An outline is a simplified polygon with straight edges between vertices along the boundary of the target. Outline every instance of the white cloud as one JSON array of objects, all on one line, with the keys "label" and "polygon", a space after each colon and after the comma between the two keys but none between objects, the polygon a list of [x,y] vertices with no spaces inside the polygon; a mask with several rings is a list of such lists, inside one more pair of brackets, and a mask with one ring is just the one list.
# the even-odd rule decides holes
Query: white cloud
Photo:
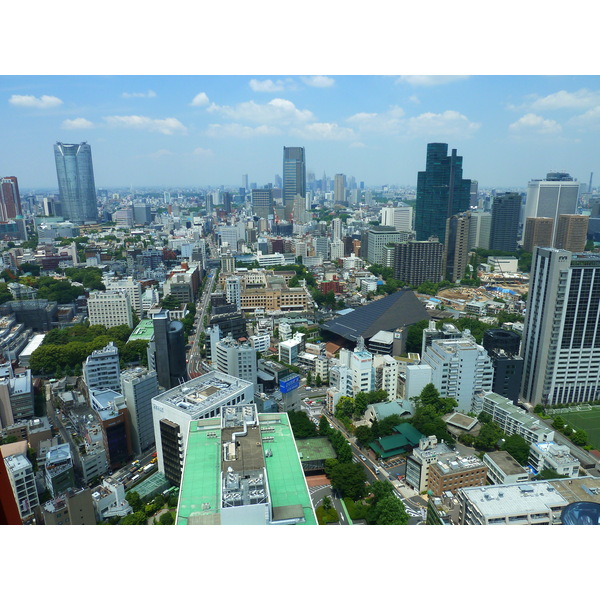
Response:
[{"label": "white cloud", "polygon": [[547,119],[533,113],[528,113],[513,123],[509,125],[509,131],[514,134],[518,135],[523,134],[540,134],[544,135],[553,134],[557,134],[561,132],[562,128],[560,124],[553,120]]},{"label": "white cloud", "polygon": [[284,81],[282,80],[273,81],[269,79],[264,80],[250,79],[249,85],[252,90],[256,92],[268,92],[272,93],[282,91],[285,89],[286,85]]},{"label": "white cloud", "polygon": [[192,106],[204,106],[208,104],[209,104],[209,99],[206,93],[202,92],[200,92],[195,96],[190,104]]},{"label": "white cloud", "polygon": [[582,89],[575,92],[569,92],[562,90],[544,97],[534,97],[530,102],[529,107],[533,110],[541,111],[543,110],[568,109],[583,109],[595,107],[600,105],[600,91],[595,92],[586,89]]},{"label": "white cloud", "polygon": [[187,129],[177,118],[153,119],[148,117],[135,115],[127,116],[112,116],[104,117],[104,120],[110,125],[117,127],[123,127],[161,133],[167,135],[171,135],[176,133],[187,134]]},{"label": "white cloud", "polygon": [[405,75],[398,78],[397,83],[406,83],[412,86],[419,87],[427,87],[439,85],[443,85],[463,80],[468,78],[468,76],[460,75],[452,76],[454,75]]},{"label": "white cloud", "polygon": [[577,127],[587,128],[588,127],[595,127],[600,125],[600,106],[596,106],[582,114],[576,116],[569,119],[568,124]]},{"label": "white cloud", "polygon": [[211,149],[207,149],[200,147],[198,147],[193,150],[192,154],[193,154],[197,156],[204,157],[209,158],[207,157],[212,157],[214,153]]},{"label": "white cloud", "polygon": [[471,121],[464,115],[456,111],[448,110],[441,113],[434,113],[428,112],[408,119],[406,123],[406,131],[411,136],[450,136],[460,138],[466,138],[471,136],[480,128],[481,124]]},{"label": "white cloud", "polygon": [[320,88],[331,87],[335,84],[335,80],[331,77],[320,75],[315,76],[305,77],[301,78],[304,83],[312,87],[318,87]]},{"label": "white cloud", "polygon": [[354,140],[357,134],[350,128],[340,127],[337,123],[318,122],[307,124],[303,127],[292,130],[291,134],[310,139],[328,140],[337,141]]},{"label": "white cloud", "polygon": [[151,98],[156,97],[156,93],[151,90],[146,91],[148,92],[136,92],[130,93],[126,92],[122,93],[122,97],[125,98]]},{"label": "white cloud", "polygon": [[419,104],[420,102],[420,100],[417,95],[412,95],[407,99],[411,102],[415,104]]},{"label": "white cloud", "polygon": [[171,151],[166,149],[160,149],[146,156],[150,157],[148,158],[152,158],[156,159],[161,158],[164,156],[171,156],[175,154]]},{"label": "white cloud", "polygon": [[86,119],[81,117],[79,118],[71,119],[67,119],[62,122],[61,127],[63,129],[72,130],[85,129],[89,129],[94,127],[94,123]]},{"label": "white cloud", "polygon": [[9,103],[18,106],[24,107],[39,108],[43,109],[47,108],[51,108],[62,105],[63,101],[57,97],[53,96],[43,95],[39,98],[32,95],[12,95],[9,100]]},{"label": "white cloud", "polygon": [[218,113],[227,118],[238,121],[246,121],[267,124],[279,123],[283,124],[300,123],[314,120],[314,116],[312,112],[308,110],[301,110],[296,107],[293,102],[280,98],[276,98],[265,104],[259,104],[253,101],[244,102],[234,106],[220,106],[213,103],[208,109],[208,111]]},{"label": "white cloud", "polygon": [[205,134],[211,137],[235,137],[246,138],[258,136],[275,135],[282,134],[281,130],[275,127],[264,125],[253,127],[243,125],[236,123],[230,123],[225,125],[215,124],[210,124]]},{"label": "white cloud", "polygon": [[357,113],[346,119],[350,123],[357,127],[361,131],[379,132],[385,134],[395,134],[400,133],[405,122],[403,119],[405,112],[400,106],[393,106],[383,113]]}]

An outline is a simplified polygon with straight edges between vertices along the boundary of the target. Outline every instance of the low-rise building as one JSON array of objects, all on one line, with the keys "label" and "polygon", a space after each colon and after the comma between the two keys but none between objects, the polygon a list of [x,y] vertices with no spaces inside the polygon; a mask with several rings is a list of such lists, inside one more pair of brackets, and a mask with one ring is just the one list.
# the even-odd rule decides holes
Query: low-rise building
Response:
[{"label": "low-rise building", "polygon": [[43,505],[43,512],[44,520],[46,525],[95,525],[96,521],[94,509],[92,501],[92,493],[89,488],[77,489],[70,488],[63,493],[55,497]]},{"label": "low-rise building", "polygon": [[547,469],[552,470],[561,475],[569,477],[575,477],[579,474],[580,461],[570,454],[568,446],[559,444],[553,441],[547,441],[545,442],[538,442],[531,444],[529,457],[528,461],[530,466],[538,473]]},{"label": "low-rise building", "polygon": [[506,451],[487,452],[483,457],[483,462],[488,466],[488,479],[494,484],[515,484],[527,482],[529,479],[529,472],[522,466]]},{"label": "low-rise building", "polygon": [[429,480],[429,488],[434,496],[440,496],[445,492],[452,492],[454,495],[460,489],[464,487],[470,487],[478,485],[485,485],[488,467],[478,458],[474,456],[457,456],[454,451],[451,456],[440,456],[436,462],[430,465],[428,476]]}]

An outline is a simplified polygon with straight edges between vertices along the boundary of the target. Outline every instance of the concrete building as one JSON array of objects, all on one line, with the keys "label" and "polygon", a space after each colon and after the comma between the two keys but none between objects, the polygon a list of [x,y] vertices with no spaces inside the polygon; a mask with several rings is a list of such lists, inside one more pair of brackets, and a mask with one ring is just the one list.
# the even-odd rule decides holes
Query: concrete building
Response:
[{"label": "concrete building", "polygon": [[435,435],[420,439],[418,448],[414,448],[411,455],[407,456],[406,461],[406,472],[405,481],[409,485],[418,493],[425,492],[430,489],[429,471],[431,466],[437,462],[439,457],[444,456],[451,456],[455,457],[456,453],[449,448],[443,441],[438,441]]},{"label": "concrete building", "polygon": [[568,446],[559,444],[553,441],[544,441],[531,443],[528,464],[538,473],[547,469],[552,470],[561,475],[568,477],[577,477],[579,473],[580,463],[575,457],[571,455]]},{"label": "concrete building", "polygon": [[149,369],[156,371],[159,385],[166,389],[173,387],[182,383],[188,379],[186,360],[185,343],[183,324],[179,321],[171,320],[169,310],[161,309],[160,311],[152,315],[153,331],[153,336],[148,346],[148,361]]},{"label": "concrete building", "polygon": [[467,332],[463,332],[463,337],[458,339],[440,340],[434,340],[422,356],[422,363],[430,366],[432,370],[432,382],[442,397],[451,397],[456,399],[458,403],[457,411],[468,413],[473,411],[473,399],[477,392],[491,390],[493,383],[493,366],[489,356],[483,347],[476,344],[474,340]]},{"label": "concrete building", "polygon": [[279,361],[289,365],[293,365],[297,363],[298,357],[301,352],[304,352],[305,347],[304,334],[297,331],[290,339],[279,343],[278,347],[279,353]]},{"label": "concrete building", "polygon": [[530,404],[560,405],[566,403],[577,403],[594,401],[600,397],[600,380],[598,376],[598,364],[600,360],[600,323],[598,319],[598,307],[600,300],[600,256],[590,253],[572,253],[566,250],[538,248],[533,253],[532,266],[521,353],[524,359],[524,366],[521,399]]},{"label": "concrete building", "polygon": [[225,282],[226,296],[228,303],[236,306],[237,310],[241,310],[241,282],[240,277],[228,277]]},{"label": "concrete building", "polygon": [[120,291],[126,293],[129,298],[131,306],[139,318],[142,318],[143,314],[142,299],[142,290],[141,283],[130,276],[122,279],[108,275],[103,276],[103,284],[105,285],[106,291]]},{"label": "concrete building", "polygon": [[479,248],[486,249],[490,249],[490,239],[492,216],[490,212],[471,211],[470,227],[469,232],[469,249]]},{"label": "concrete building", "polygon": [[434,496],[441,496],[448,491],[455,495],[462,487],[470,487],[478,485],[485,485],[488,467],[478,458],[474,456],[459,457],[455,453],[447,456],[441,455],[436,462],[430,465],[428,474],[429,484],[429,488]]},{"label": "concrete building", "polygon": [[488,468],[487,478],[495,485],[526,483],[529,479],[529,472],[522,466],[506,451],[496,451],[483,454],[483,461]]},{"label": "concrete building", "polygon": [[528,217],[525,223],[525,227],[523,245],[523,250],[532,254],[535,247],[552,247],[553,239],[554,219],[547,217]]},{"label": "concrete building", "polygon": [[45,525],[96,525],[96,519],[92,497],[92,493],[89,488],[77,489],[70,488],[63,493],[55,497],[43,505],[43,513]]},{"label": "concrete building", "polygon": [[69,444],[61,444],[49,449],[46,456],[45,469],[45,478],[46,486],[54,498],[75,485],[73,463],[71,452]]},{"label": "concrete building", "polygon": [[133,327],[133,320],[132,307],[128,293],[121,291],[111,291],[105,292],[99,291],[90,293],[87,305],[90,325],[103,325],[109,328],[124,324],[131,328]]},{"label": "concrete building", "polygon": [[466,269],[468,262],[470,246],[469,242],[470,220],[471,216],[469,212],[452,215],[446,222],[444,268],[445,277],[448,281],[455,282],[461,279],[465,276]]},{"label": "concrete building", "polygon": [[131,439],[133,452],[136,456],[152,447],[155,441],[152,413],[152,399],[159,394],[157,372],[139,368],[124,371],[121,375],[121,388],[129,414]]},{"label": "concrete building", "polygon": [[88,357],[83,365],[83,375],[84,381],[88,390],[104,390],[109,389],[117,392],[121,392],[120,363],[118,348],[110,341],[107,346],[101,349],[93,351]]},{"label": "concrete building", "polygon": [[556,173],[547,173],[546,180],[531,180],[528,185],[528,189],[524,215],[525,221],[530,217],[541,217],[552,218],[554,222],[552,240],[555,240],[558,216],[562,214],[576,214],[577,210],[580,184],[567,173]]},{"label": "concrete building", "polygon": [[248,342],[240,343],[229,335],[215,344],[215,353],[212,357],[212,365],[215,369],[246,381],[252,384],[255,391],[257,382],[257,362],[256,351]]},{"label": "concrete building", "polygon": [[180,485],[183,462],[185,455],[190,421],[217,416],[223,406],[236,406],[253,402],[253,385],[248,382],[218,371],[212,371],[160,394],[152,400],[153,420],[159,471],[175,485]]},{"label": "concrete building", "polygon": [[512,252],[516,251],[519,234],[519,222],[522,202],[520,193],[507,192],[502,194],[496,194],[493,200],[492,207],[492,219],[489,244],[491,249],[499,251]]},{"label": "concrete building", "polygon": [[589,220],[589,215],[567,214],[561,214],[558,218],[554,247],[567,250],[571,252],[584,252],[587,241],[587,235]]},{"label": "concrete building", "polygon": [[216,417],[192,421],[186,434],[187,448],[182,474],[176,525],[248,525],[317,524],[316,518],[287,414],[283,413],[258,414],[254,403],[247,406],[222,407]]},{"label": "concrete building", "polygon": [[517,434],[524,438],[530,444],[539,442],[552,441],[554,438],[554,431],[548,427],[541,421],[517,406],[509,399],[501,396],[493,392],[479,394],[478,408],[492,417],[493,422],[497,423],[503,430],[507,436]]},{"label": "concrete building", "polygon": [[418,286],[427,281],[435,283],[441,281],[442,277],[444,261],[444,246],[438,240],[420,241],[411,240],[393,245],[392,267],[394,271],[394,278],[411,286]]},{"label": "concrete building", "polygon": [[402,233],[397,231],[394,227],[372,226],[366,231],[366,244],[367,248],[365,257],[368,262],[372,264],[383,264],[384,258],[384,249],[387,244],[399,243],[404,241]]},{"label": "concrete building", "polygon": [[[35,516],[36,509],[39,505],[39,499],[36,487],[33,466],[26,456],[21,454],[14,454],[4,458],[9,480],[19,511],[20,516],[23,522],[30,522]],[[0,452],[0,459],[2,455]]]}]

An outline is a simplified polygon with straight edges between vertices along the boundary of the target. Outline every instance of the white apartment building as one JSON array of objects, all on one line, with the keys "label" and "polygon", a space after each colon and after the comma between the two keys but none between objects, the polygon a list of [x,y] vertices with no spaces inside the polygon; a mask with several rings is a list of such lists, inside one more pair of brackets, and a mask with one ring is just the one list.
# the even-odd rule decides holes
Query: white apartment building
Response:
[{"label": "white apartment building", "polygon": [[226,296],[227,302],[236,306],[238,310],[241,310],[241,281],[240,277],[235,276],[227,278],[225,284]]},{"label": "white apartment building", "polygon": [[534,442],[530,447],[530,452],[528,462],[538,473],[546,469],[550,469],[561,475],[568,477],[575,477],[579,475],[580,462],[570,454],[568,446],[559,444],[553,441],[546,441],[544,442]]},{"label": "white apartment building", "polygon": [[467,413],[473,410],[473,399],[475,394],[480,391],[487,391],[492,389],[494,369],[490,357],[483,347],[475,343],[474,339],[464,332],[462,338],[444,340],[438,339],[432,341],[423,354],[422,363],[430,366],[432,370],[432,382],[442,397],[448,397],[455,398],[458,403],[457,411]]},{"label": "white apartment building", "polygon": [[266,352],[270,346],[270,342],[271,338],[270,334],[266,333],[267,334],[257,334],[250,336],[249,340],[252,347],[255,351],[260,352]]},{"label": "white apartment building", "polygon": [[103,325],[109,328],[124,324],[131,328],[133,327],[133,319],[131,302],[127,293],[121,291],[103,292],[99,291],[90,293],[87,306],[88,310],[89,321],[91,325]]},{"label": "white apartment building", "polygon": [[113,342],[109,342],[107,346],[102,349],[93,351],[91,355],[87,358],[83,366],[83,377],[88,390],[104,390],[109,389],[119,392],[121,391],[120,362],[118,349]]},{"label": "white apartment building", "polygon": [[241,379],[250,383],[255,387],[257,382],[257,359],[255,349],[248,343],[238,343],[230,334],[217,342],[215,346],[216,354],[212,359],[213,368],[219,371]]},{"label": "white apartment building", "polygon": [[399,384],[400,364],[392,356],[386,355],[373,355],[373,362],[375,373],[375,389],[380,390],[385,390],[388,394],[388,401],[395,401],[399,396]]},{"label": "white apartment building", "polygon": [[140,319],[143,315],[142,296],[142,290],[141,283],[130,276],[126,278],[122,279],[108,275],[103,276],[103,284],[105,285],[106,291],[121,291],[127,294],[133,309]]},{"label": "white apartment building", "polygon": [[304,351],[305,345],[304,338],[305,334],[296,331],[291,339],[279,343],[279,361],[288,364],[293,365],[297,362],[299,354]]},{"label": "white apartment building", "polygon": [[543,422],[515,405],[511,400],[493,392],[479,393],[477,403],[479,410],[491,416],[493,421],[501,427],[507,436],[517,434],[524,438],[530,444],[553,441],[554,437],[554,431],[543,424]]},{"label": "white apartment building", "polygon": [[483,459],[484,464],[488,467],[487,477],[494,485],[505,484],[526,483],[529,479],[529,472],[522,466],[506,451],[496,451],[484,454]]},{"label": "white apartment building", "polygon": [[35,479],[32,464],[24,455],[16,454],[4,458],[10,483],[17,503],[20,515],[22,520],[26,520],[33,516],[34,510],[39,504],[39,499],[35,483]]}]

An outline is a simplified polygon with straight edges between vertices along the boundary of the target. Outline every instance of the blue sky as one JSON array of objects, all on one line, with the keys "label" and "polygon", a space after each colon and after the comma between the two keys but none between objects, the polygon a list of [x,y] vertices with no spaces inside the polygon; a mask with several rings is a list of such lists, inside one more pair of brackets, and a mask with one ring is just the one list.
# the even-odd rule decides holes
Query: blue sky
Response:
[{"label": "blue sky", "polygon": [[600,77],[596,76],[318,76],[252,75],[228,76],[60,76],[0,75],[0,119],[3,124],[3,141],[0,151],[1,175],[17,175],[22,189],[57,187],[52,145],[57,141],[72,143],[86,141],[91,145],[97,186],[177,186],[240,185],[243,173],[260,186],[273,181],[275,173],[281,174],[283,145],[306,147],[307,167],[318,177],[344,172],[369,186],[385,184],[416,185],[417,172],[424,168],[427,142],[446,142],[464,157],[464,176],[480,181],[480,187],[525,187],[530,178],[541,178],[550,170],[565,170],[586,183],[592,170],[600,175],[598,144],[600,129]]}]

